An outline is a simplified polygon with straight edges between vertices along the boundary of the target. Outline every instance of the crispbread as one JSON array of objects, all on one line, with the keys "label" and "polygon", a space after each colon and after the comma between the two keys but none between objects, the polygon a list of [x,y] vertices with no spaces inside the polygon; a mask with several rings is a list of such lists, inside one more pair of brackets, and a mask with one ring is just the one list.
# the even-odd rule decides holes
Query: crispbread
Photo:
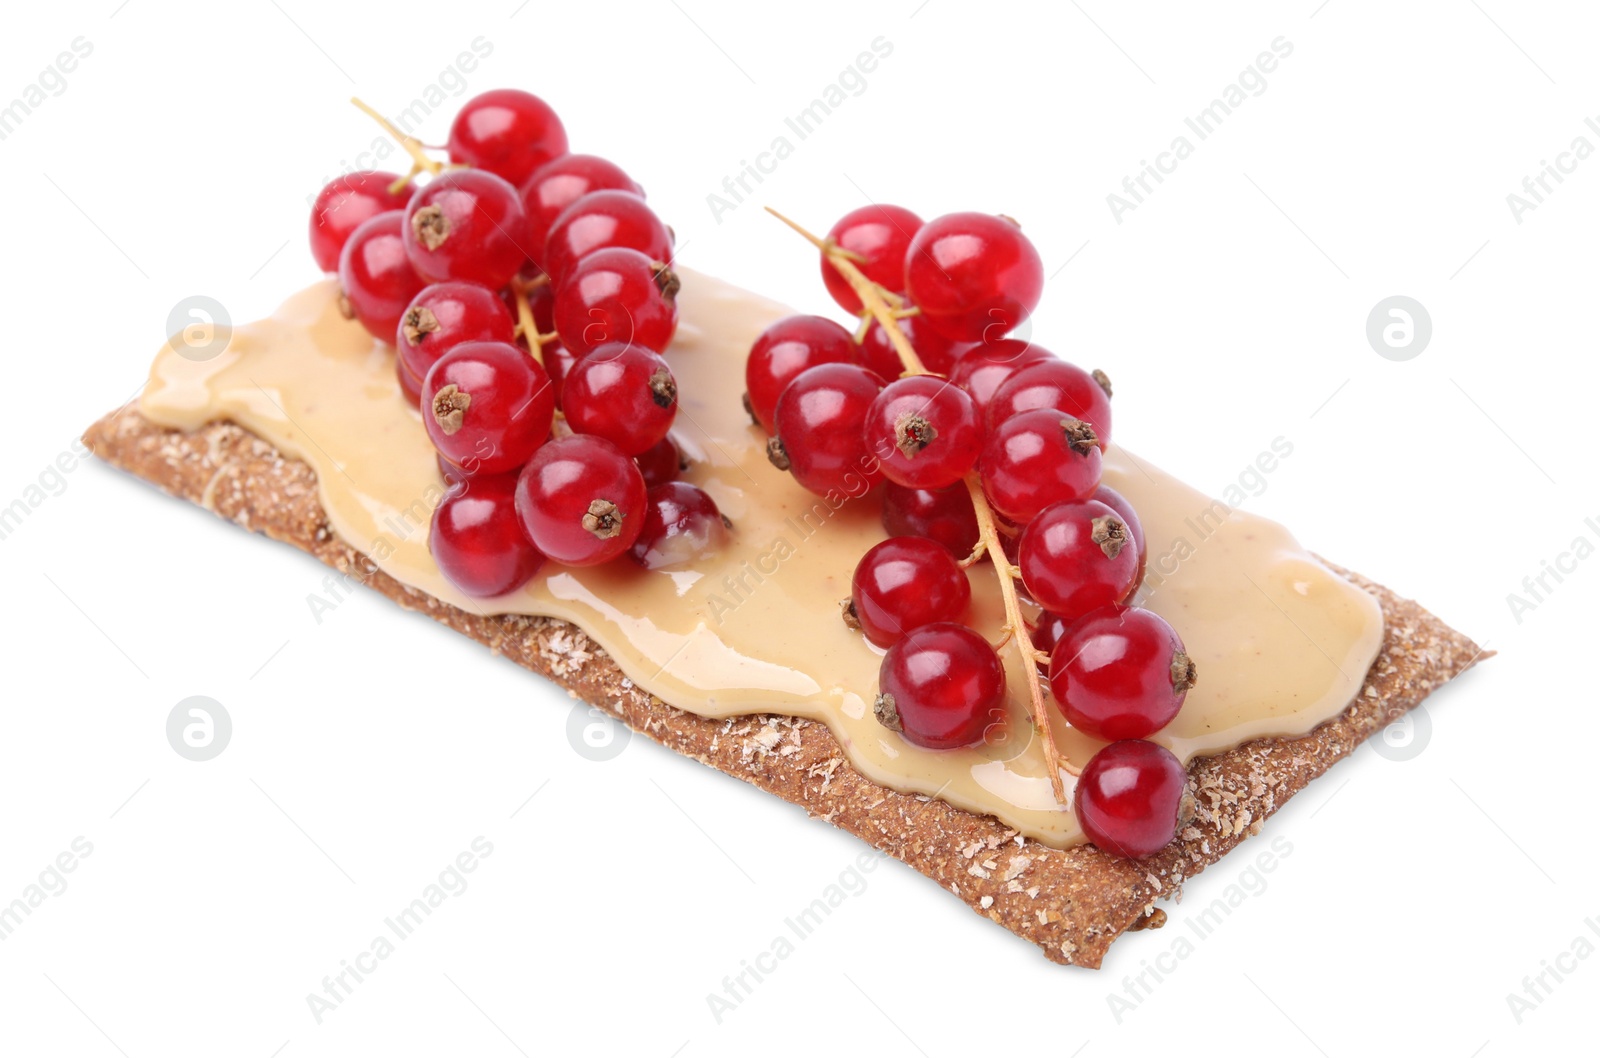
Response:
[{"label": "crispbread", "polygon": [[1383,644],[1356,699],[1344,712],[1301,739],[1262,739],[1190,765],[1195,816],[1171,846],[1145,861],[1123,860],[1086,845],[1060,851],[1020,837],[998,821],[874,784],[852,769],[826,725],[794,717],[759,715],[717,721],[686,712],[637,688],[581,629],[555,619],[471,614],[393,580],[331,530],[320,504],[313,470],[235,424],[215,423],[189,433],[154,425],[130,405],[90,426],[84,439],[97,456],[213,513],[299,548],[406,607],[426,614],[557,683],[668,747],[795,803],[925,874],[984,916],[1040,946],[1052,961],[1096,968],[1117,935],[1161,920],[1153,905],[1260,828],[1265,818],[1359,744],[1479,659],[1480,648],[1419,606],[1353,573],[1338,571],[1379,601],[1386,621]]}]

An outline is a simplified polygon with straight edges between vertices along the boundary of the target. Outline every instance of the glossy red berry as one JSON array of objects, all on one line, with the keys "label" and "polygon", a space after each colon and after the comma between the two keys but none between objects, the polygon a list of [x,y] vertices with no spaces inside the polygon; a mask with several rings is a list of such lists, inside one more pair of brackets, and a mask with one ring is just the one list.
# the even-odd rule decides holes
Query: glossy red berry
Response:
[{"label": "glossy red berry", "polygon": [[950,372],[951,381],[967,390],[977,405],[985,423],[989,422],[987,410],[996,390],[1024,367],[1039,361],[1055,359],[1054,355],[1042,347],[1017,339],[1003,339],[997,342],[985,343],[972,347],[960,357]]},{"label": "glossy red berry", "polygon": [[405,251],[401,232],[404,215],[396,210],[371,217],[351,233],[341,253],[339,268],[340,287],[353,315],[373,336],[386,343],[394,341],[401,316],[412,299],[425,284],[413,268]]},{"label": "glossy red berry", "polygon": [[578,261],[590,253],[608,247],[625,247],[639,251],[651,260],[670,263],[673,255],[672,236],[668,229],[638,195],[626,191],[600,190],[588,193],[568,206],[553,223],[544,246],[536,252],[536,260],[558,285]]},{"label": "glossy red berry", "polygon": [[1125,523],[1105,504],[1092,500],[1059,503],[1045,509],[1026,526],[1018,542],[1018,563],[1027,592],[1042,608],[1072,619],[1127,597],[1136,582],[1138,554]]},{"label": "glossy red berry", "polygon": [[489,341],[510,344],[516,339],[512,317],[499,297],[487,288],[476,284],[445,281],[427,286],[414,297],[402,317],[395,340],[398,357],[414,379],[423,379],[436,361],[452,348],[466,341]]},{"label": "glossy red berry", "polygon": [[1122,494],[1102,483],[1095,491],[1092,498],[1101,502],[1112,508],[1125,523],[1138,553],[1138,567],[1133,587],[1124,602],[1131,598],[1136,594],[1144,576],[1148,554],[1145,535],[1138,515],[1131,503]]},{"label": "glossy red berry", "polygon": [[568,566],[588,566],[603,563],[629,550],[642,532],[647,504],[647,491],[636,464],[609,441],[599,437],[576,435],[554,440],[541,447],[521,473],[516,489],[516,509],[533,543],[552,560]]},{"label": "glossy red berry", "polygon": [[890,482],[885,485],[880,512],[883,527],[892,536],[913,536],[924,537],[938,543],[958,559],[965,559],[972,553],[980,538],[970,494],[963,483],[939,490],[911,489]]},{"label": "glossy red berry", "polygon": [[1130,858],[1145,858],[1158,852],[1175,838],[1187,779],[1185,769],[1173,754],[1152,742],[1129,740],[1111,743],[1095,754],[1078,778],[1074,793],[1074,812],[1087,837],[1103,851]]},{"label": "glossy red berry", "polygon": [[679,287],[678,277],[664,262],[654,261],[637,251],[623,247],[611,247],[592,252],[577,262],[561,281],[554,305],[554,323],[564,345],[579,356],[607,343],[637,344],[659,353],[665,351],[675,331],[678,317],[676,298]]},{"label": "glossy red berry", "polygon": [[891,537],[868,550],[859,561],[853,575],[849,614],[869,640],[880,647],[888,647],[918,628],[938,622],[960,622],[970,604],[970,586],[965,572],[944,547],[923,537]]},{"label": "glossy red berry", "polygon": [[780,396],[789,383],[809,368],[826,363],[853,363],[855,347],[851,334],[834,321],[815,315],[795,315],[783,318],[768,326],[755,341],[746,361],[746,381],[749,410],[769,434],[775,431],[775,410]]},{"label": "glossy red berry", "polygon": [[633,457],[639,467],[647,488],[653,488],[677,480],[684,467],[683,457],[672,439],[669,435],[644,452]]},{"label": "glossy red berry", "polygon": [[1062,411],[1091,425],[1103,451],[1108,447],[1112,424],[1109,381],[1103,373],[1089,373],[1063,360],[1054,359],[1028,364],[1002,383],[994,392],[986,411],[987,423],[991,428],[1023,412],[1044,408]]},{"label": "glossy red berry", "polygon": [[451,126],[448,142],[449,155],[453,162],[488,171],[515,185],[522,183],[540,166],[567,151],[567,139],[562,123],[552,108],[537,96],[515,89],[496,89],[479,94],[463,105]]},{"label": "glossy red berry", "polygon": [[623,170],[606,159],[587,154],[565,154],[539,167],[520,187],[530,232],[530,247],[541,251],[551,228],[561,213],[576,200],[593,191],[604,190],[626,191],[644,199],[644,192]]},{"label": "glossy red berry", "polygon": [[921,319],[934,329],[952,339],[971,342],[1002,339],[1031,314],[1042,294],[1044,277],[1041,258],[1016,223],[1008,218],[973,212],[946,214],[926,223],[912,240],[905,259],[907,295],[921,311]]},{"label": "glossy red berry", "polygon": [[398,174],[368,170],[344,174],[326,184],[313,201],[310,219],[310,242],[312,254],[317,266],[325,272],[338,272],[341,250],[352,232],[363,222],[383,212],[404,209],[410,196],[410,188],[392,194],[389,188],[401,179]]},{"label": "glossy red berry", "polygon": [[538,571],[545,558],[530,541],[516,512],[514,497],[517,477],[514,473],[479,476],[453,484],[434,512],[429,540],[430,551],[445,577],[465,594],[476,597],[496,597],[520,588]]},{"label": "glossy red berry", "polygon": [[1113,605],[1097,609],[1071,623],[1052,650],[1049,679],[1058,707],[1073,727],[1093,737],[1107,741],[1146,738],[1176,718],[1188,691],[1196,681],[1196,668],[1175,631],[1164,619],[1149,610]]},{"label": "glossy red berry", "polygon": [[880,377],[857,365],[829,363],[810,368],[794,379],[785,389],[775,411],[776,436],[768,444],[768,457],[780,470],[789,470],[802,487],[819,495],[834,493],[850,496],[862,496],[882,478],[882,470],[863,442],[863,428],[869,408],[882,386]]},{"label": "glossy red berry", "polygon": [[720,552],[726,545],[732,525],[705,491],[685,482],[674,481],[649,489],[643,527],[631,550],[633,560],[648,569],[680,568],[708,558]]},{"label": "glossy red berry", "polygon": [[[898,321],[898,328],[905,334],[926,371],[947,376],[953,371],[958,360],[975,347],[972,343],[954,341],[932,329],[919,324],[916,317],[909,317]],[[900,377],[903,372],[903,366],[898,353],[880,323],[872,322],[858,349],[858,358],[863,365],[890,380]]]},{"label": "glossy red berry", "polygon": [[878,720],[913,744],[931,749],[952,749],[981,743],[989,727],[1003,722],[1006,685],[1005,670],[991,645],[973,629],[954,623],[935,623],[913,631],[889,648],[880,666],[879,691],[873,710]]},{"label": "glossy red berry", "polygon": [[1024,524],[1053,503],[1089,498],[1100,483],[1102,456],[1094,430],[1077,418],[1049,409],[1040,409],[1010,418],[993,428],[986,439],[979,466],[983,489],[992,507],[1010,521]]},{"label": "glossy red berry", "polygon": [[553,393],[545,372],[519,347],[499,342],[467,342],[457,346],[438,360],[425,377],[422,392],[423,423],[436,448],[451,461],[476,474],[500,474],[522,466],[549,435],[554,413]]},{"label": "glossy red berry", "polygon": [[666,437],[677,412],[677,385],[663,357],[639,345],[610,344],[602,345],[577,360],[567,373],[563,385],[563,410],[569,426],[577,433],[604,437],[628,455],[643,453]]},{"label": "glossy red berry", "polygon": [[401,358],[396,356],[394,360],[396,376],[401,393],[413,407],[420,407],[423,379],[416,376]]},{"label": "glossy red berry", "polygon": [[[913,237],[923,224],[922,218],[901,206],[872,204],[849,211],[829,230],[827,238],[840,247],[856,255],[852,262],[868,279],[894,293],[904,294],[905,261],[906,251]],[[847,312],[858,315],[863,305],[847,280],[824,254],[821,260],[822,277],[831,296]]]},{"label": "glossy red berry", "polygon": [[[1030,626],[1030,638],[1036,650],[1049,656],[1066,630],[1073,623],[1059,615],[1046,611],[1040,611],[1037,618]],[[1047,664],[1041,664],[1041,668],[1047,668]]]},{"label": "glossy red berry", "polygon": [[562,408],[565,380],[578,358],[558,340],[542,344],[540,357],[547,374],[551,380],[555,402],[558,409]]},{"label": "glossy red berry", "polygon": [[431,282],[454,280],[474,282],[495,290],[503,286],[521,269],[532,250],[521,200],[515,188],[500,177],[483,169],[447,170],[414,193],[406,209],[404,231],[406,251],[418,273]]},{"label": "glossy red berry", "polygon": [[945,488],[961,480],[976,462],[983,443],[982,429],[974,402],[964,390],[942,379],[922,374],[891,381],[874,399],[864,423],[863,438],[869,452],[879,460],[886,479],[909,488]]}]

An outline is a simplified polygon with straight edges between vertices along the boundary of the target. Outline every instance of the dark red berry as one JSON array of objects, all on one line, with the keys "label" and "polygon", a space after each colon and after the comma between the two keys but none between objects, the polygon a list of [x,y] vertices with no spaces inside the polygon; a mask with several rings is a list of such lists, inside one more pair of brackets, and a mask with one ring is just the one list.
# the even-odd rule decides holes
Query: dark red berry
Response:
[{"label": "dark red berry", "polygon": [[541,252],[556,218],[572,203],[592,191],[609,190],[625,191],[644,198],[644,191],[620,168],[603,158],[582,154],[565,154],[540,166],[520,187],[530,232],[530,247]]},{"label": "dark red berry", "polygon": [[647,488],[653,488],[677,480],[683,468],[683,457],[672,439],[669,435],[644,452],[635,456],[634,460],[639,467]]},{"label": "dark red berry", "polygon": [[665,351],[677,326],[678,312],[675,299],[680,285],[676,274],[661,261],[653,261],[638,251],[622,247],[609,247],[592,252],[576,263],[561,281],[554,305],[554,323],[564,345],[579,356],[607,343],[637,344],[659,353]]},{"label": "dark red berry", "polygon": [[414,297],[402,317],[395,340],[398,357],[414,378],[423,379],[436,361],[455,346],[468,341],[492,341],[510,345],[515,341],[513,320],[502,301],[486,287],[465,282],[444,282],[427,286]]},{"label": "dark red berry", "polygon": [[400,319],[409,303],[424,285],[408,259],[402,239],[403,214],[396,210],[374,216],[360,225],[350,234],[341,254],[339,269],[341,290],[354,316],[373,336],[386,343],[394,341]]},{"label": "dark red berry", "polygon": [[1094,500],[1059,503],[1045,509],[1025,527],[1018,544],[1018,563],[1027,592],[1042,608],[1072,619],[1127,597],[1136,582],[1138,554],[1125,523],[1106,505]]},{"label": "dark red berry", "polygon": [[935,623],[913,631],[889,648],[880,666],[879,691],[874,708],[875,716],[888,728],[900,732],[907,742],[929,749],[952,749],[981,743],[989,727],[1004,722],[1006,673],[992,646],[972,629],[955,623]]},{"label": "dark red berry", "polygon": [[405,213],[404,238],[407,253],[418,273],[430,281],[463,280],[499,290],[521,269],[532,250],[520,197],[512,185],[488,170],[447,170],[413,194]]},{"label": "dark red berry", "polygon": [[976,462],[983,443],[982,427],[972,398],[957,386],[931,375],[916,375],[891,381],[875,398],[866,416],[863,438],[869,452],[879,459],[886,479],[909,488],[945,488],[961,480]]},{"label": "dark red berry", "polygon": [[911,242],[905,260],[907,293],[929,326],[953,340],[972,342],[1000,340],[1028,317],[1039,302],[1044,282],[1042,263],[1035,248],[1016,223],[1008,218],[973,212],[947,214],[926,223]]},{"label": "dark red berry", "polygon": [[791,382],[780,397],[775,414],[776,435],[768,445],[769,457],[777,467],[791,471],[801,486],[821,496],[833,493],[860,497],[882,478],[882,469],[864,444],[863,428],[869,408],[883,385],[879,376],[857,365],[831,363],[809,368]]},{"label": "dark red berry", "polygon": [[494,597],[519,589],[537,572],[545,559],[529,539],[515,510],[516,474],[481,475],[453,484],[434,512],[428,547],[446,578],[465,594],[476,597]]},{"label": "dark red berry", "polygon": [[985,343],[972,347],[962,355],[950,372],[951,381],[967,390],[977,405],[985,423],[989,422],[987,410],[995,392],[1000,386],[1024,367],[1035,362],[1054,359],[1054,355],[1042,347],[1017,339],[1003,339],[997,342]]},{"label": "dark red berry", "polygon": [[1187,779],[1185,770],[1173,754],[1152,742],[1129,740],[1111,743],[1095,754],[1078,778],[1074,793],[1074,812],[1087,837],[1103,851],[1130,858],[1145,858],[1165,848],[1175,837]]},{"label": "dark red berry", "polygon": [[980,476],[986,496],[994,509],[1013,523],[1026,523],[1046,507],[1058,502],[1089,498],[1100,482],[1102,455],[1093,428],[1072,416],[1049,409],[1040,409],[1010,418],[993,428],[986,439],[980,462]]},{"label": "dark red berry", "polygon": [[447,144],[451,161],[491,172],[514,185],[523,183],[538,167],[567,151],[567,139],[561,120],[544,101],[529,93],[514,89],[496,89],[479,94],[462,106],[451,127]]},{"label": "dark red berry", "polygon": [[640,345],[605,344],[578,359],[566,374],[562,389],[563,411],[573,431],[603,437],[617,445],[625,454],[635,455],[646,451],[666,437],[677,412],[677,385],[663,357]]},{"label": "dark red berry", "polygon": [[939,490],[911,489],[889,482],[885,486],[881,506],[881,519],[884,529],[892,536],[918,536],[933,540],[959,559],[966,559],[977,546],[980,536],[970,494],[963,483]]},{"label": "dark red berry", "polygon": [[400,179],[398,174],[368,170],[344,174],[329,182],[318,194],[313,203],[310,220],[310,241],[312,254],[317,266],[325,272],[338,272],[341,250],[352,232],[363,222],[383,212],[404,209],[410,196],[410,188],[392,194],[388,189]]},{"label": "dark red berry", "polygon": [[423,380],[412,373],[410,369],[401,358],[397,356],[394,361],[397,378],[401,392],[411,405],[420,408]]},{"label": "dark red berry", "polygon": [[636,464],[609,441],[599,437],[576,435],[554,440],[541,447],[521,473],[516,489],[516,507],[530,538],[549,559],[568,566],[588,566],[603,563],[629,550],[642,532],[648,495]]},{"label": "dark red berry", "polygon": [[[958,361],[975,346],[971,343],[952,340],[932,329],[919,324],[916,316],[898,320],[898,327],[909,341],[926,371],[940,375],[949,375]],[[870,326],[858,350],[858,358],[863,365],[890,380],[900,377],[904,370],[898,353],[881,325],[875,321]]]},{"label": "dark red berry", "polygon": [[779,397],[791,381],[807,369],[826,363],[852,363],[855,348],[851,334],[833,320],[811,315],[796,315],[782,318],[766,328],[753,344],[746,362],[746,380],[750,411],[769,434],[775,431],[775,410]]},{"label": "dark red berry", "polygon": [[[922,218],[900,206],[872,204],[851,211],[834,224],[826,237],[836,245],[854,254],[853,263],[869,280],[894,293],[904,294],[905,255],[912,238],[923,225]],[[862,310],[862,302],[844,277],[823,254],[821,262],[822,277],[831,296],[848,313],[857,314]]]},{"label": "dark red berry", "polygon": [[541,359],[547,374],[551,380],[555,402],[558,409],[562,408],[565,380],[578,358],[558,340],[542,344],[541,349]]},{"label": "dark red berry", "polygon": [[970,603],[970,586],[965,572],[945,548],[923,537],[893,537],[870,548],[859,561],[853,575],[849,613],[866,637],[877,646],[889,647],[908,633],[931,623],[961,621]]},{"label": "dark red berry", "polygon": [[1106,741],[1147,737],[1174,720],[1196,678],[1196,669],[1177,634],[1165,620],[1148,610],[1115,605],[1095,610],[1071,624],[1051,652],[1050,683],[1058,705],[1072,727]]},{"label": "dark red berry", "polygon": [[549,380],[540,366],[518,347],[500,342],[469,342],[458,345],[436,362],[425,378],[422,393],[423,423],[436,448],[450,460],[476,474],[500,474],[522,466],[549,435],[554,413],[554,400]]},{"label": "dark red berry", "polygon": [[577,262],[590,253],[608,247],[623,247],[637,250],[653,261],[671,262],[673,250],[671,233],[639,196],[627,191],[601,190],[591,192],[576,200],[563,211],[552,225],[544,247],[537,251],[536,260],[558,285]]},{"label": "dark red berry", "polygon": [[1005,381],[995,390],[986,410],[987,424],[992,428],[1021,413],[1043,408],[1064,412],[1089,424],[1097,435],[1099,446],[1103,451],[1108,447],[1112,424],[1109,382],[1102,372],[1089,373],[1063,360],[1054,359],[1028,364]]},{"label": "dark red berry", "polygon": [[683,567],[717,554],[725,547],[731,526],[710,496],[700,488],[684,482],[674,481],[649,489],[643,528],[631,549],[632,558],[647,569],[657,569]]}]

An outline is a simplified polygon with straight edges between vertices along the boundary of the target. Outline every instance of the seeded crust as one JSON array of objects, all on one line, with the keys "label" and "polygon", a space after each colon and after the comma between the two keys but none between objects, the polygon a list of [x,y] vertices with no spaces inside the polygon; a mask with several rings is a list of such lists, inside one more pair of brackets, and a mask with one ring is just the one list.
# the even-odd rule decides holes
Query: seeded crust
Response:
[{"label": "seeded crust", "polygon": [[1312,780],[1480,657],[1479,647],[1415,604],[1353,573],[1339,572],[1380,601],[1385,619],[1384,643],[1353,705],[1302,739],[1262,739],[1190,765],[1195,817],[1168,848],[1143,862],[1118,859],[1088,845],[1059,851],[1024,838],[994,819],[875,785],[853,769],[824,724],[786,716],[759,715],[714,721],[676,708],[636,688],[604,651],[576,626],[554,619],[470,614],[397,582],[332,533],[319,502],[313,470],[236,425],[216,422],[192,433],[169,430],[147,421],[131,405],[91,426],[84,439],[98,457],[244,527],[295,546],[409,609],[423,612],[625,721],[667,747],[772,793],[861,838],[931,878],[987,918],[1036,944],[1055,962],[1097,969],[1111,943],[1126,930],[1158,927],[1166,917],[1154,905],[1261,828],[1263,821]]}]

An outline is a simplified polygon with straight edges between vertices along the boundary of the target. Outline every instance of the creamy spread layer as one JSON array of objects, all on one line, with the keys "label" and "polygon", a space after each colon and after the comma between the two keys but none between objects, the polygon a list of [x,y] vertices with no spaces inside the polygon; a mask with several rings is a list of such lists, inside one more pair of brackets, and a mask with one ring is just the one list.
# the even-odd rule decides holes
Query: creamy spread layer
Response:
[{"label": "creamy spread layer", "polygon": [[[468,598],[446,581],[427,550],[429,518],[445,487],[418,413],[397,389],[391,351],[338,313],[336,283],[326,280],[292,297],[270,319],[234,328],[224,351],[206,360],[188,359],[169,343],[156,358],[140,410],[156,423],[187,430],[215,420],[231,420],[312,466],[332,529],[395,579],[470,612],[548,615],[571,621],[598,642],[637,685],[680,708],[716,718],[766,712],[806,717],[827,724],[855,768],[880,785],[938,796],[962,809],[991,814],[1022,833],[1061,848],[1084,839],[1071,811],[1055,803],[1030,717],[1019,658],[1006,649],[1010,691],[1008,725],[988,744],[956,751],[921,750],[880,725],[870,710],[882,652],[846,627],[839,612],[858,558],[884,535],[873,498],[812,496],[767,463],[764,436],[741,408],[744,357],[758,332],[789,309],[706,276],[681,270],[680,327],[667,357],[679,383],[680,405],[673,436],[692,464],[683,477],[707,490],[736,527],[727,549],[692,568],[646,572],[625,558],[597,569],[548,565],[522,590],[491,600]],[[1177,719],[1152,738],[1186,761],[1264,736],[1305,734],[1351,702],[1380,646],[1383,617],[1375,600],[1322,565],[1281,526],[1209,499],[1113,443],[1103,479],[1135,504],[1154,560],[1137,601],[1165,617],[1181,636],[1200,674]],[[971,568],[974,627],[998,640],[1004,617],[993,570],[985,562]],[[1055,738],[1067,759],[1081,768],[1102,744],[1073,731],[1055,714]]]}]

